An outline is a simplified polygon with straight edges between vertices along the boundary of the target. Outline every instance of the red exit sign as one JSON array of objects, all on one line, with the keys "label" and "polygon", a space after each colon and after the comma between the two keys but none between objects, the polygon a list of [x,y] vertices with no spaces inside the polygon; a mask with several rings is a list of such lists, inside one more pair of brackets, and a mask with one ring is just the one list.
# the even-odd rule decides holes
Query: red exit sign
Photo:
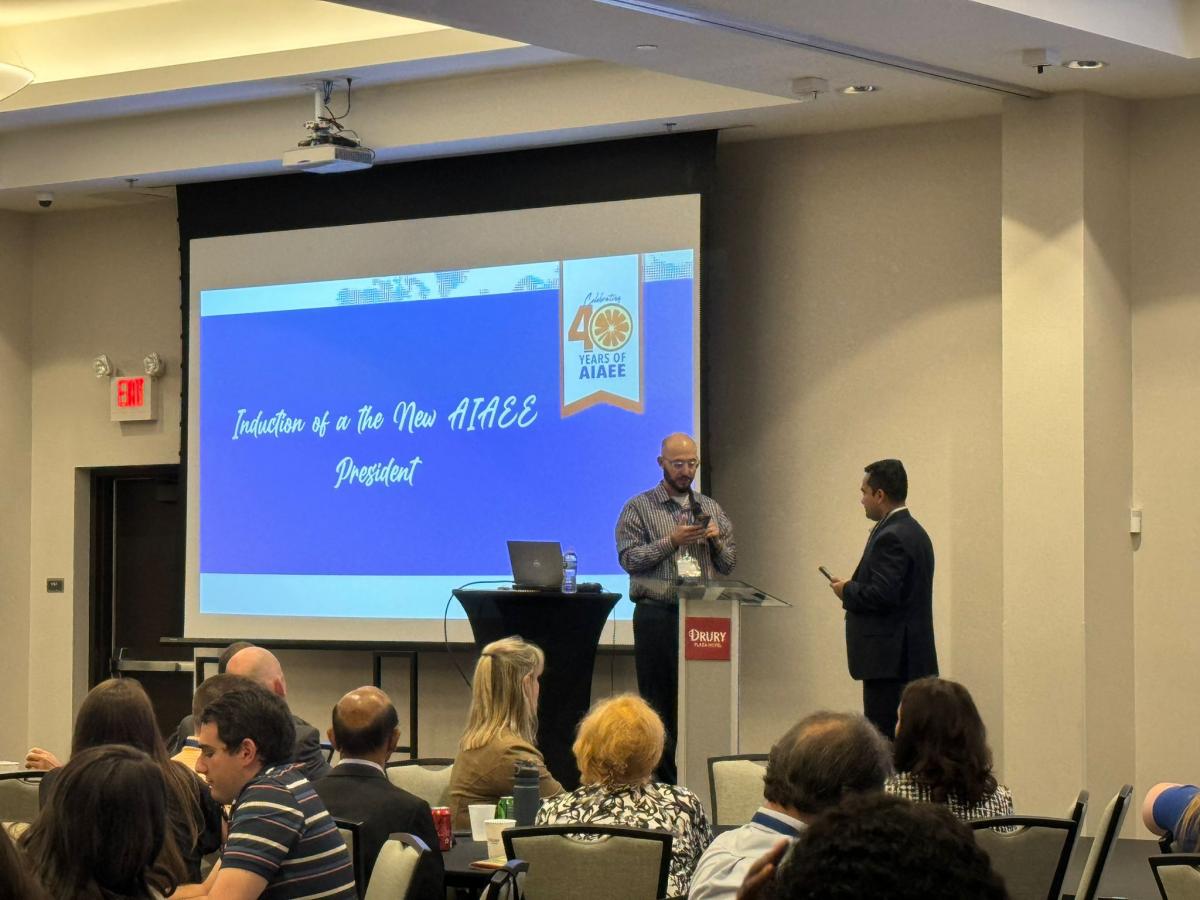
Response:
[{"label": "red exit sign", "polygon": [[143,407],[145,402],[144,377],[134,378],[117,378],[117,404],[119,408]]},{"label": "red exit sign", "polygon": [[119,376],[110,378],[110,421],[149,421],[155,418],[153,410],[153,379],[146,376]]}]

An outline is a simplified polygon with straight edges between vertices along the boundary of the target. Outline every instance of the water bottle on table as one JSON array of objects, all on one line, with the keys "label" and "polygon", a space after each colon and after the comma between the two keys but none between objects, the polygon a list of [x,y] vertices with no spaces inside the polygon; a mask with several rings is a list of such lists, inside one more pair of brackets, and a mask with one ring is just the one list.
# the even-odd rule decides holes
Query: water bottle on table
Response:
[{"label": "water bottle on table", "polygon": [[577,574],[578,564],[576,552],[573,547],[569,547],[563,557],[563,564],[564,570],[562,584],[562,593],[575,593],[577,589]]},{"label": "water bottle on table", "polygon": [[519,826],[533,825],[541,804],[539,788],[539,771],[535,762],[520,761],[515,764],[513,795],[513,817]]}]

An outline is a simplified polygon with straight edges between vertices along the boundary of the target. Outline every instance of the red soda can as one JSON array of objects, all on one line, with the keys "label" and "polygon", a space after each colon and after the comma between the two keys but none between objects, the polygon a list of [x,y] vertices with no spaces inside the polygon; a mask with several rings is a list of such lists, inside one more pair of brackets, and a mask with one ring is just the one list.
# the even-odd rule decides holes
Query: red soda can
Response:
[{"label": "red soda can", "polygon": [[439,842],[439,850],[448,851],[452,848],[453,842],[452,820],[450,807],[434,807],[431,811]]}]

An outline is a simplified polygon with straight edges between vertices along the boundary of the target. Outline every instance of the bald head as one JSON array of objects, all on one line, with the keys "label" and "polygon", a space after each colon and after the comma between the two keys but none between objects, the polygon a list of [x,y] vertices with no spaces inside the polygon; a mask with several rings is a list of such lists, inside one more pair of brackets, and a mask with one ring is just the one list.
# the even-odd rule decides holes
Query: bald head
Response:
[{"label": "bald head", "polygon": [[688,434],[674,433],[664,438],[658,462],[663,471],[664,482],[675,494],[680,495],[688,493],[695,477],[699,461],[696,443]]},{"label": "bald head", "polygon": [[260,647],[252,646],[240,650],[229,659],[226,668],[227,673],[241,676],[251,679],[284,699],[287,693],[286,683],[279,660],[269,651]]},{"label": "bald head", "polygon": [[673,433],[664,438],[661,445],[661,452],[664,457],[675,453],[696,455],[697,446],[693,438],[685,433]]},{"label": "bald head", "polygon": [[394,706],[385,692],[373,686],[363,686],[346,693],[334,707],[332,713],[332,726],[328,733],[330,740],[343,758],[369,759],[382,765],[392,753],[399,740],[398,716]]}]

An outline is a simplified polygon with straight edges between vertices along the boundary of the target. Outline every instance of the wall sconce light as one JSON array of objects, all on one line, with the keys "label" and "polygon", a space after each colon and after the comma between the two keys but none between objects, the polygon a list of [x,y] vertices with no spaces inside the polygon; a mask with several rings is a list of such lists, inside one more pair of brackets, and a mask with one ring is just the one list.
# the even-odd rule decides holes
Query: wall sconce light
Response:
[{"label": "wall sconce light", "polygon": [[107,355],[102,353],[97,356],[92,362],[92,369],[93,373],[97,379],[112,376],[116,370]]},{"label": "wall sconce light", "polygon": [[9,63],[0,62],[0,100],[6,99],[31,83],[34,77],[33,73],[24,67]]}]

